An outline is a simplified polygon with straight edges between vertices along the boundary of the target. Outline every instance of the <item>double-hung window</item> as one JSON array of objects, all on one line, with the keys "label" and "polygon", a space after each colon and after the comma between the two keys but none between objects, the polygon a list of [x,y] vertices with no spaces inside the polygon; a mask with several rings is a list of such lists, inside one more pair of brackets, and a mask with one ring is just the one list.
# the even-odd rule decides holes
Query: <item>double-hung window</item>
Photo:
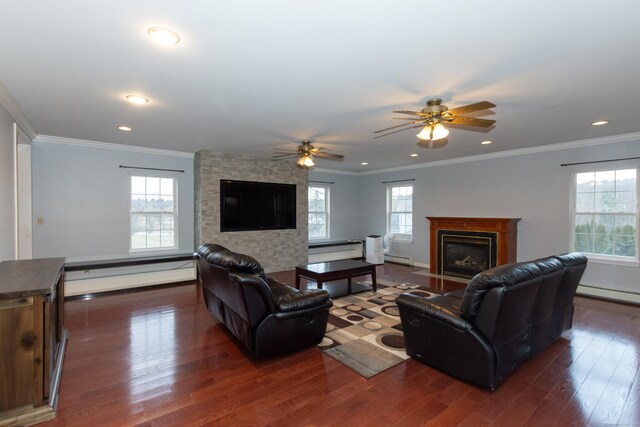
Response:
[{"label": "double-hung window", "polygon": [[176,231],[177,219],[176,190],[177,180],[169,177],[147,176],[130,176],[130,251],[165,249],[177,248],[177,235]]},{"label": "double-hung window", "polygon": [[329,238],[329,186],[308,186],[308,234],[310,240],[317,239],[325,239]]},{"label": "double-hung window", "polygon": [[638,203],[637,169],[611,170],[587,172],[579,172],[575,174],[574,185],[574,250],[588,254],[592,254],[600,258],[638,260],[638,226],[639,222]]},{"label": "double-hung window", "polygon": [[399,240],[412,241],[412,235],[413,199],[413,185],[399,185],[397,186],[389,186],[387,189],[387,233],[394,233],[394,240]]}]

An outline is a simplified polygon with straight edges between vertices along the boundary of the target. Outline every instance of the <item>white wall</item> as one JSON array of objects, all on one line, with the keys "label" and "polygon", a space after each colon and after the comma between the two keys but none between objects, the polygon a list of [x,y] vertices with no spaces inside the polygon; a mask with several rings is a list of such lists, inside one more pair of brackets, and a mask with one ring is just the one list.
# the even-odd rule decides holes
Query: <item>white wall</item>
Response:
[{"label": "white wall", "polygon": [[316,185],[328,185],[330,194],[330,240],[338,240],[361,239],[366,237],[363,233],[361,226],[361,217],[362,217],[359,186],[358,181],[354,175],[341,174],[312,170],[309,174],[309,186],[314,185],[314,181],[322,181],[315,184]]},{"label": "white wall", "polygon": [[[414,239],[412,243],[394,243],[393,251],[399,255],[412,256],[418,264],[427,265],[429,258],[429,225],[426,216],[513,217],[522,218],[518,226],[518,260],[522,261],[568,251],[571,237],[571,219],[570,215],[572,178],[572,171],[596,168],[615,168],[640,165],[640,160],[596,164],[571,167],[560,167],[564,163],[592,161],[640,156],[640,141],[629,141],[497,158],[367,175],[357,177],[362,229],[361,234],[382,234],[386,232],[385,206],[386,186],[381,181],[414,179]],[[636,265],[625,266],[605,264],[590,261],[582,281],[586,285],[633,293],[640,295],[640,267]]]},{"label": "white wall", "polygon": [[15,238],[16,234],[15,225],[15,196],[14,139],[14,135],[13,118],[0,102],[0,261],[15,259]]},{"label": "white wall", "polygon": [[[33,258],[64,256],[68,261],[142,256],[138,253],[129,255],[129,177],[132,172],[137,173],[145,171],[119,168],[119,165],[184,170],[184,173],[177,173],[179,221],[178,228],[179,248],[177,252],[191,252],[193,248],[194,222],[193,155],[189,153],[168,152],[118,145],[43,136],[39,136],[33,140],[32,152],[33,162]],[[36,224],[39,216],[45,220],[43,225]]]}]

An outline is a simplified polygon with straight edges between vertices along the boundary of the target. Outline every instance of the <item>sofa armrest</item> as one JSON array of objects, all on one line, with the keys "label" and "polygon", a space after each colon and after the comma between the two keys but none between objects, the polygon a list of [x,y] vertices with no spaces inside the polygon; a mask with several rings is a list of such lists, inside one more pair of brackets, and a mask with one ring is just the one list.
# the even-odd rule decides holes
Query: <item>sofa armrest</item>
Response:
[{"label": "sofa armrest", "polygon": [[322,290],[305,290],[278,296],[276,300],[277,309],[281,312],[289,312],[323,305],[330,300],[329,292]]},{"label": "sofa armrest", "polygon": [[402,294],[396,300],[400,313],[404,335],[406,353],[413,358],[456,377],[494,390],[498,383],[495,366],[496,355],[493,349],[475,327],[461,316],[459,307],[461,303],[460,298],[443,296],[426,298],[410,294]]},{"label": "sofa armrest", "polygon": [[[260,276],[251,274],[230,272],[229,274],[229,278],[240,285],[253,289],[258,296],[259,296],[263,306],[271,313],[272,313],[277,309],[273,299],[270,287]],[[245,296],[249,295],[245,290]]]},{"label": "sofa armrest", "polygon": [[324,311],[328,313],[329,309],[333,306],[333,301],[329,299],[329,300],[321,304],[286,312],[281,311],[275,312],[272,316],[280,320],[283,320],[295,318],[310,317]]},{"label": "sofa armrest", "polygon": [[[407,293],[399,295],[396,302],[401,312],[405,310],[408,312],[416,312],[433,318],[441,321],[453,327],[462,331],[468,331],[473,328],[472,324],[460,316],[460,313],[453,310],[445,304],[438,304],[438,302],[430,299]],[[447,297],[442,296],[435,298],[443,299]]]}]

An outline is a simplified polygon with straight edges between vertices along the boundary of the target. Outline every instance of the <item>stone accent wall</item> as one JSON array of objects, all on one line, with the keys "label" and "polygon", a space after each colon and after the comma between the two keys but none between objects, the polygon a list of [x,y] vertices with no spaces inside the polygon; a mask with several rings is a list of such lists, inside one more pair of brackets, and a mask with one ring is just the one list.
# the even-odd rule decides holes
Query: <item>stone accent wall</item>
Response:
[{"label": "stone accent wall", "polygon": [[[306,264],[308,259],[308,171],[297,167],[293,160],[275,160],[203,150],[195,154],[194,164],[195,192],[195,239],[196,247],[203,243],[214,243],[222,245],[235,252],[246,254],[254,257],[262,264],[266,272],[272,272],[292,269],[297,265]],[[296,184],[296,201],[297,205],[296,218],[297,229],[226,232],[220,232],[220,179]]]}]

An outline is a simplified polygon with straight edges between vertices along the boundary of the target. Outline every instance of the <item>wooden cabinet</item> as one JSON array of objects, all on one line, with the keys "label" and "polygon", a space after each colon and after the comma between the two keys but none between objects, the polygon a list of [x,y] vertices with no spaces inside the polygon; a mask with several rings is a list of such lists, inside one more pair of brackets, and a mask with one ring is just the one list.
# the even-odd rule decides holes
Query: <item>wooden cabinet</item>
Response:
[{"label": "wooden cabinet", "polygon": [[67,336],[64,326],[64,257],[32,260],[6,261],[0,263],[0,379],[0,425],[28,425],[55,417],[55,410]]}]

